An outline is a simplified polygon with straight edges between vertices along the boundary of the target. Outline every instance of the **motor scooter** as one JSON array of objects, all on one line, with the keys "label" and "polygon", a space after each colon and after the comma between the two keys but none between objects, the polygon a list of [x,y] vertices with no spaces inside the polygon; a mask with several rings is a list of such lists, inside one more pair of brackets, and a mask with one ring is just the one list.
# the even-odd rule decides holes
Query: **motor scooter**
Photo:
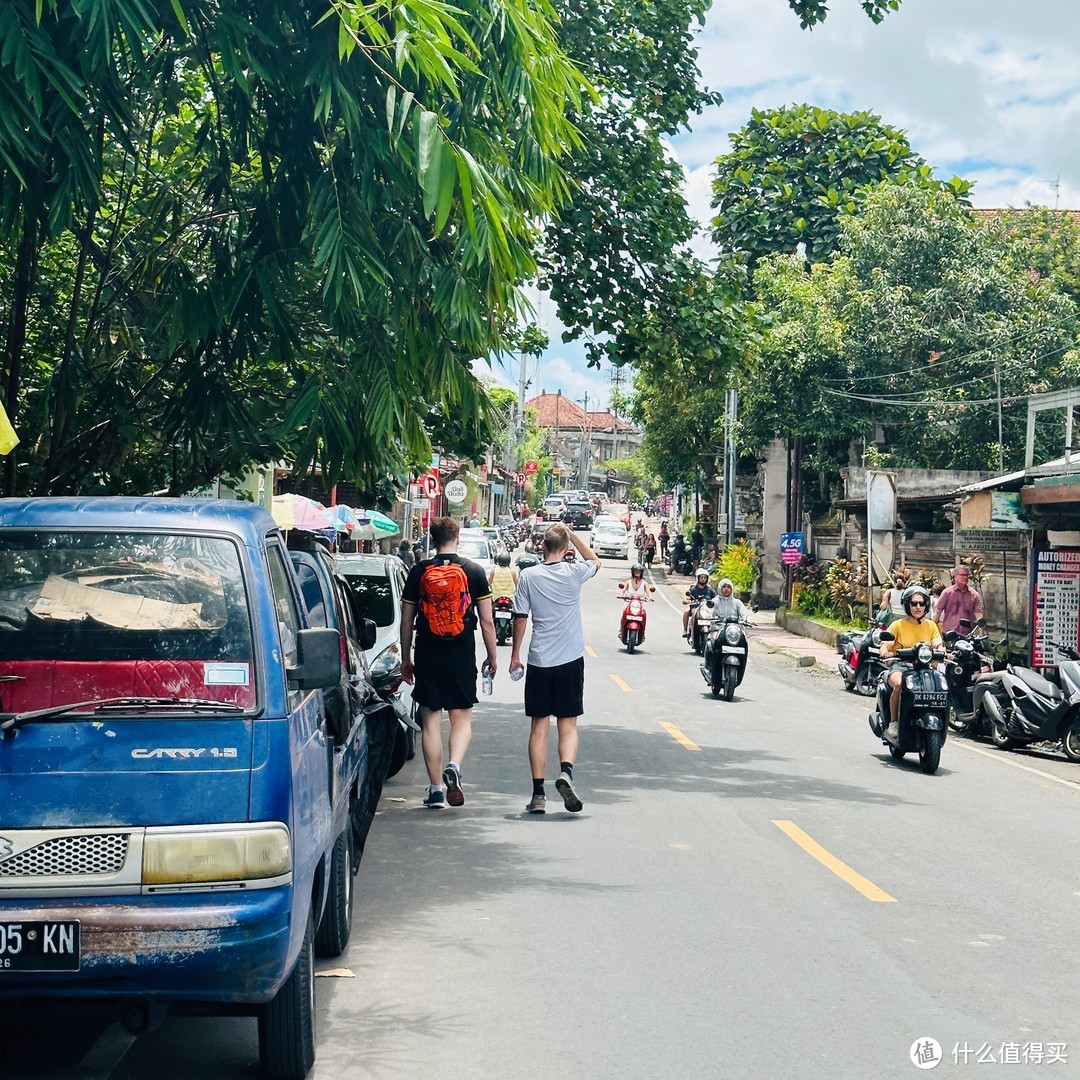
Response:
[{"label": "motor scooter", "polygon": [[[911,648],[896,650],[895,657],[909,667],[903,673],[899,714],[899,734],[894,742],[885,737],[890,717],[890,701],[892,689],[884,678],[878,685],[875,711],[868,716],[870,729],[888,748],[894,758],[901,759],[909,752],[918,752],[921,771],[930,775],[938,770],[941,751],[947,736],[948,690],[944,675],[937,671],[932,665],[945,659],[945,652],[934,650],[925,642]],[[893,633],[885,629],[881,634],[882,642],[895,640]]]},{"label": "motor scooter", "polygon": [[502,645],[511,640],[513,625],[513,601],[511,597],[503,595],[495,598],[492,604],[497,644]]},{"label": "motor scooter", "polygon": [[856,692],[865,696],[872,696],[876,691],[877,682],[886,666],[880,656],[882,626],[874,626],[860,634],[837,633],[835,647],[842,658],[838,663],[838,669],[848,692]]},{"label": "motor scooter", "polygon": [[968,620],[960,620],[960,630],[947,632],[943,638],[950,655],[945,671],[949,694],[948,726],[958,734],[980,735],[980,725],[973,701],[974,689],[979,676],[992,672],[993,664],[989,646],[985,633],[977,633],[985,627],[985,620],[980,619],[974,628]]},{"label": "motor scooter", "polygon": [[709,631],[715,616],[716,603],[714,599],[707,599],[700,601],[691,601],[689,625],[690,629],[690,641],[695,653],[700,656],[704,654]]},{"label": "motor scooter", "polygon": [[1050,642],[1064,658],[1058,665],[1059,687],[1031,668],[1008,665],[1005,670],[978,677],[973,692],[973,705],[979,719],[985,719],[993,745],[1004,750],[1037,742],[1060,742],[1066,755],[1073,761],[1080,761],[1080,653],[1073,647]]},{"label": "motor scooter", "polygon": [[742,622],[737,615],[730,615],[722,618],[714,615],[709,630],[700,671],[712,690],[713,696],[722,696],[725,701],[732,701],[736,687],[743,681],[748,656],[748,648],[743,626],[751,624]]},{"label": "motor scooter", "polygon": [[645,601],[636,597],[631,597],[626,603],[622,613],[619,634],[619,639],[625,646],[628,653],[632,654],[635,650],[644,640],[646,623]]}]

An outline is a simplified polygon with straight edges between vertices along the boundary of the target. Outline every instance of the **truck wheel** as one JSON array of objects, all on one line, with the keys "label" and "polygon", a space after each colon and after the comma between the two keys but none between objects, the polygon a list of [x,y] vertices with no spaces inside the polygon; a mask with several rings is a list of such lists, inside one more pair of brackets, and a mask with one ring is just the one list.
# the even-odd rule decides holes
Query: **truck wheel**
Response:
[{"label": "truck wheel", "polygon": [[314,930],[310,911],[300,953],[292,972],[273,999],[261,1007],[258,1020],[260,1063],[266,1075],[274,1080],[304,1080],[314,1064],[315,1050]]},{"label": "truck wheel", "polygon": [[338,957],[346,948],[350,938],[353,918],[352,827],[350,821],[334,844],[329,877],[329,888],[323,915],[315,935],[314,947],[317,955],[327,957]]}]

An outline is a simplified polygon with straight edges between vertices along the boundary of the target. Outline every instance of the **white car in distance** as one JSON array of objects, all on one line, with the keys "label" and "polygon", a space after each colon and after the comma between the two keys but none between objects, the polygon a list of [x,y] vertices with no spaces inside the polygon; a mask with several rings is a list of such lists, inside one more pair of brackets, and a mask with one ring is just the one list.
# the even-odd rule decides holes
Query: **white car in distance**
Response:
[{"label": "white car in distance", "polygon": [[622,522],[612,518],[607,519],[599,518],[594,524],[590,542],[590,546],[599,557],[607,555],[627,559],[628,555],[629,537],[628,531]]}]

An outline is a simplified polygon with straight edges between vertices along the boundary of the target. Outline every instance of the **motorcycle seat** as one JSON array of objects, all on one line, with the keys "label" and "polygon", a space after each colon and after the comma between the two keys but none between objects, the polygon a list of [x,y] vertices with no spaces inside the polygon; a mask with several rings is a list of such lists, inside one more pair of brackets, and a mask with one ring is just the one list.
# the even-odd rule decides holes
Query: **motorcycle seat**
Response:
[{"label": "motorcycle seat", "polygon": [[1012,673],[1034,692],[1054,700],[1060,700],[1064,695],[1060,688],[1033,670],[1022,668],[1014,668]]},{"label": "motorcycle seat", "polygon": [[974,682],[984,682],[998,680],[1000,673],[995,671],[988,672],[979,672],[974,677]]}]

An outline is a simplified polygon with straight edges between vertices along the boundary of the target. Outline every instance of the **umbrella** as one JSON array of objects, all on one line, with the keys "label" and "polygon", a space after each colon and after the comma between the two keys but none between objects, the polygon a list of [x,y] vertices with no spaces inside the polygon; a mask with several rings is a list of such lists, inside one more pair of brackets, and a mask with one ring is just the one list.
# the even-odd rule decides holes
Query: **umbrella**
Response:
[{"label": "umbrella", "polygon": [[338,504],[328,508],[327,512],[332,519],[338,532],[353,533],[360,525],[355,513],[350,507],[344,504]]},{"label": "umbrella", "polygon": [[304,496],[290,493],[273,497],[271,511],[273,518],[282,530],[297,529],[311,532],[334,528],[334,521],[322,505]]},{"label": "umbrella", "polygon": [[367,539],[378,539],[395,535],[400,532],[400,526],[392,519],[377,511],[358,509],[355,512],[359,525],[359,529],[365,531],[358,534]]}]

